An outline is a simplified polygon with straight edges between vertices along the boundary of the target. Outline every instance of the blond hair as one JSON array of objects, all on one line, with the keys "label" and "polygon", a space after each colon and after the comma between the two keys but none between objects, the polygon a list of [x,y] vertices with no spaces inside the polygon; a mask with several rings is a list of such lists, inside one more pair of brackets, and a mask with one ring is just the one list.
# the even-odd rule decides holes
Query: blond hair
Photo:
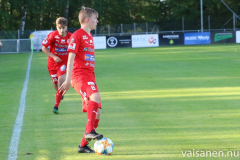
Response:
[{"label": "blond hair", "polygon": [[83,23],[86,18],[90,18],[92,15],[96,15],[98,18],[98,12],[95,10],[91,8],[86,7],[82,7],[81,11],[79,12],[79,16],[78,16],[80,24],[81,23]]},{"label": "blond hair", "polygon": [[56,25],[61,24],[59,25],[67,26],[68,24],[68,20],[67,19],[63,17],[59,17],[58,19],[57,17],[56,24]]}]

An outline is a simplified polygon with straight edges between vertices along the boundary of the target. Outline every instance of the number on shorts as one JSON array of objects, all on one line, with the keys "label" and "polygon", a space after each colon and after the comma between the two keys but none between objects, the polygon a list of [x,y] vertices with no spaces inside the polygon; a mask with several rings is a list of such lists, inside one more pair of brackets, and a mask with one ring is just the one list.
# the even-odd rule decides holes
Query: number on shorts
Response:
[{"label": "number on shorts", "polygon": [[93,86],[91,86],[92,90],[96,90],[95,86],[91,85]]},{"label": "number on shorts", "polygon": [[53,82],[58,81],[57,78],[53,78]]}]

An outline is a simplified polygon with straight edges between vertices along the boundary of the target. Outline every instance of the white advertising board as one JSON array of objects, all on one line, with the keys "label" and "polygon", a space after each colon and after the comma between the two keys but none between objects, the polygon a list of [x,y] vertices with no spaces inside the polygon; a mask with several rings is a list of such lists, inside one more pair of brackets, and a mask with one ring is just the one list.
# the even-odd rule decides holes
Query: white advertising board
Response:
[{"label": "white advertising board", "polygon": [[240,43],[240,31],[236,31],[236,43]]},{"label": "white advertising board", "polygon": [[159,41],[158,34],[147,34],[145,35],[132,35],[132,46],[133,48],[142,47],[158,47],[159,45]]},{"label": "white advertising board", "polygon": [[106,41],[106,36],[100,36],[98,37],[93,37],[94,43],[95,50],[96,49],[106,49],[107,48]]},{"label": "white advertising board", "polygon": [[38,50],[42,49],[42,43],[43,41],[47,36],[51,31],[52,33],[52,30],[45,30],[43,31],[36,31],[32,33],[31,32],[30,38],[31,36],[33,44],[33,48],[34,50]]}]

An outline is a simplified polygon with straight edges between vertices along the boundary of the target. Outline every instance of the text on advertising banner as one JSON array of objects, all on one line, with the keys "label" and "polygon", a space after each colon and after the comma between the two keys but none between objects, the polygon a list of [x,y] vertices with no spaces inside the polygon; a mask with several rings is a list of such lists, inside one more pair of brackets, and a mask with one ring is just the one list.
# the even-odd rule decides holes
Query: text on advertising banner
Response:
[{"label": "text on advertising banner", "polygon": [[132,47],[131,40],[131,36],[107,36],[107,48],[123,47]]},{"label": "text on advertising banner", "polygon": [[158,47],[159,45],[158,34],[148,34],[144,35],[132,35],[132,46],[133,48],[140,47]]},{"label": "text on advertising banner", "polygon": [[167,34],[159,34],[159,46],[166,45],[184,45],[184,37],[183,33],[169,33]]},{"label": "text on advertising banner", "polygon": [[211,32],[211,42],[212,44],[217,43],[236,43],[236,41],[235,32],[227,31],[225,32]]},{"label": "text on advertising banner", "polygon": [[94,43],[95,50],[96,49],[106,49],[106,36],[100,36],[98,37],[93,37]]},{"label": "text on advertising banner", "polygon": [[184,44],[187,45],[205,44],[211,44],[211,37],[210,32],[197,32],[193,33],[184,33]]}]

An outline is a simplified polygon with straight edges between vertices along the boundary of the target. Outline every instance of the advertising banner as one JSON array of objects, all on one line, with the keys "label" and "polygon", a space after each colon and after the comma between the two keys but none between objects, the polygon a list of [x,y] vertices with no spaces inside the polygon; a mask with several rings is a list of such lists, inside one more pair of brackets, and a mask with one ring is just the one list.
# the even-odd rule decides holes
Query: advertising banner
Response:
[{"label": "advertising banner", "polygon": [[147,34],[145,35],[132,35],[132,46],[133,48],[140,47],[158,47],[159,45],[159,39],[158,34]]},{"label": "advertising banner", "polygon": [[235,32],[228,31],[226,32],[211,32],[211,42],[212,44],[219,43],[236,43],[236,37]]},{"label": "advertising banner", "polygon": [[236,31],[236,43],[240,43],[240,31]]},{"label": "advertising banner", "polygon": [[193,33],[184,33],[184,44],[186,45],[190,45],[205,44],[211,44],[211,37],[210,32],[195,32]]},{"label": "advertising banner", "polygon": [[41,50],[42,48],[42,43],[43,41],[47,36],[51,31],[52,33],[52,30],[45,30],[43,31],[35,31],[31,33],[30,38],[32,38],[33,48],[33,50]]},{"label": "advertising banner", "polygon": [[93,37],[94,43],[95,50],[96,49],[106,49],[106,36],[99,36],[97,37]]},{"label": "advertising banner", "polygon": [[124,47],[130,47],[132,46],[131,37],[132,36],[107,36],[107,43],[106,41],[107,45],[107,48]]},{"label": "advertising banner", "polygon": [[166,45],[184,45],[184,37],[183,33],[171,33],[169,34],[159,34],[159,46]]}]

